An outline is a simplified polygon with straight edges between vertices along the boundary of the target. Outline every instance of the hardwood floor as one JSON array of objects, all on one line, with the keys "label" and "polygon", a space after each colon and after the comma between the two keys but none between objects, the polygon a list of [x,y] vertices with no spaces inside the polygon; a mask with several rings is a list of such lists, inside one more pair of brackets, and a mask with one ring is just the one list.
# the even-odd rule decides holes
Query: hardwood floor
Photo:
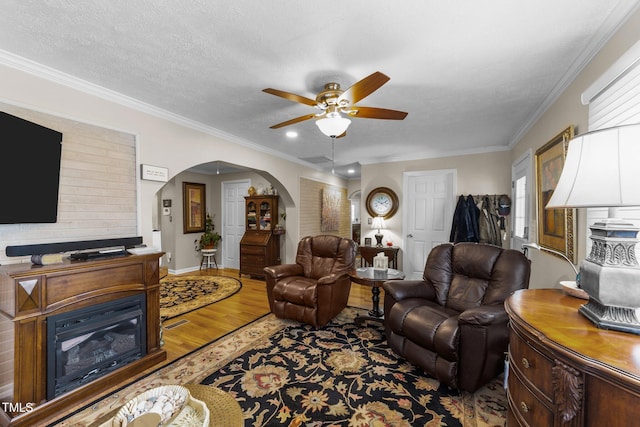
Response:
[{"label": "hardwood floor", "polygon": [[[164,363],[170,363],[178,358],[255,320],[270,312],[264,280],[255,279],[243,275],[240,279],[243,285],[240,291],[228,298],[191,312],[167,320],[163,325],[163,332],[164,348],[167,352],[167,359]],[[366,308],[371,308],[371,288],[352,283],[349,301],[350,306]],[[188,275],[218,275],[238,278],[238,270],[228,269],[219,269],[210,268],[184,274]],[[381,304],[384,299],[381,294]]]}]

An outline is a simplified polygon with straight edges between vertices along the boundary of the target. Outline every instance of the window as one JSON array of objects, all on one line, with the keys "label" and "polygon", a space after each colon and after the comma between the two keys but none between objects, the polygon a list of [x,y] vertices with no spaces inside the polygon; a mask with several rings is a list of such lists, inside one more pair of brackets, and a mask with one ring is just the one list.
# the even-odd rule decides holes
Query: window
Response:
[{"label": "window", "polygon": [[[612,127],[627,124],[640,123],[640,42],[638,42],[630,49],[582,94],[582,101],[584,105],[589,105],[589,131]],[[587,210],[586,228],[586,253],[589,254],[591,250],[590,230],[588,227],[598,220],[606,219],[608,215],[607,208],[591,208]],[[640,208],[631,207],[619,208],[619,217],[640,226]]]},{"label": "window", "polygon": [[527,218],[525,214],[526,208],[526,176],[523,176],[515,181],[515,196],[514,229],[514,236],[524,239],[528,239],[527,232]]},{"label": "window", "polygon": [[512,202],[512,206],[510,215],[511,225],[511,248],[519,250],[523,243],[528,243],[530,232],[529,227],[531,214],[530,213],[530,197],[532,182],[532,151],[528,150],[518,159],[512,164],[512,192],[511,196]]}]

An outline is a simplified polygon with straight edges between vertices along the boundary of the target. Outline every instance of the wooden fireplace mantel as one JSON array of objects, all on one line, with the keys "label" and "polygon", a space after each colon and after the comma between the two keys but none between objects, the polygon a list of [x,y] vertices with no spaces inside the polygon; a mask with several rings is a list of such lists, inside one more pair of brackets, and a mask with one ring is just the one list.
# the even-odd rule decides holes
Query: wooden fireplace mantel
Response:
[{"label": "wooden fireplace mantel", "polygon": [[[23,426],[44,425],[62,417],[90,402],[115,390],[118,386],[156,364],[166,359],[166,352],[160,348],[159,259],[163,253],[131,255],[85,261],[66,261],[62,264],[43,266],[28,264],[14,264],[0,267],[0,362],[0,426]],[[46,396],[47,360],[46,323],[49,316],[95,305],[142,293],[146,294],[147,323],[146,328],[147,343],[145,356],[87,384],[47,401]]]}]

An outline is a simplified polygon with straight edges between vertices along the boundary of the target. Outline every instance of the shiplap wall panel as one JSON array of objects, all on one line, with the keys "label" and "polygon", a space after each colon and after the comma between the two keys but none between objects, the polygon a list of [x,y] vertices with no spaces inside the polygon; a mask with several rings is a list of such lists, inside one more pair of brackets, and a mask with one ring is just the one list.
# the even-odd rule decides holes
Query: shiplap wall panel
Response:
[{"label": "shiplap wall panel", "polygon": [[[5,246],[127,237],[137,236],[136,152],[134,135],[108,129],[18,107],[0,103],[0,110],[63,133],[58,212],[57,224],[0,224],[0,263],[24,261],[20,258],[6,258]],[[20,183],[2,183],[2,185],[16,185]]]},{"label": "shiplap wall panel", "polygon": [[[350,202],[347,197],[347,189],[318,181],[305,178],[300,178],[300,207],[299,211],[300,237],[328,234],[351,238],[350,213]],[[321,232],[321,226],[322,198],[322,193],[324,189],[331,189],[339,191],[341,196],[340,211],[339,231]]]}]

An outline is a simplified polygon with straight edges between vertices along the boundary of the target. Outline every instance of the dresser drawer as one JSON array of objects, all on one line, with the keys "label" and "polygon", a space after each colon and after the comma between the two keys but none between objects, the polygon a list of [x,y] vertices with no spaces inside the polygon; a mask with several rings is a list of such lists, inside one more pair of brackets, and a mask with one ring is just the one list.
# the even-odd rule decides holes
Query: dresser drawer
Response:
[{"label": "dresser drawer", "polygon": [[510,338],[510,346],[509,357],[511,369],[520,373],[523,378],[531,388],[535,388],[541,393],[546,396],[548,400],[552,402],[554,395],[552,381],[552,371],[553,363],[534,348],[528,344],[525,340],[512,330]]},{"label": "dresser drawer", "polygon": [[266,259],[265,256],[261,255],[248,255],[242,254],[241,257],[241,261],[244,263],[249,264],[253,264],[265,266]]},{"label": "dresser drawer", "polygon": [[242,264],[240,269],[242,273],[247,274],[253,274],[264,275],[264,269],[265,265],[263,264],[247,263],[242,263]]},{"label": "dresser drawer", "polygon": [[263,255],[263,257],[266,253],[266,248],[262,246],[241,245],[241,252],[242,254],[253,255]]},{"label": "dresser drawer", "polygon": [[519,372],[510,370],[508,380],[508,388],[507,392],[510,403],[510,408],[514,416],[518,421],[523,420],[527,425],[532,427],[553,426],[554,421],[553,412],[528,389],[525,385],[525,380],[519,376]]}]

